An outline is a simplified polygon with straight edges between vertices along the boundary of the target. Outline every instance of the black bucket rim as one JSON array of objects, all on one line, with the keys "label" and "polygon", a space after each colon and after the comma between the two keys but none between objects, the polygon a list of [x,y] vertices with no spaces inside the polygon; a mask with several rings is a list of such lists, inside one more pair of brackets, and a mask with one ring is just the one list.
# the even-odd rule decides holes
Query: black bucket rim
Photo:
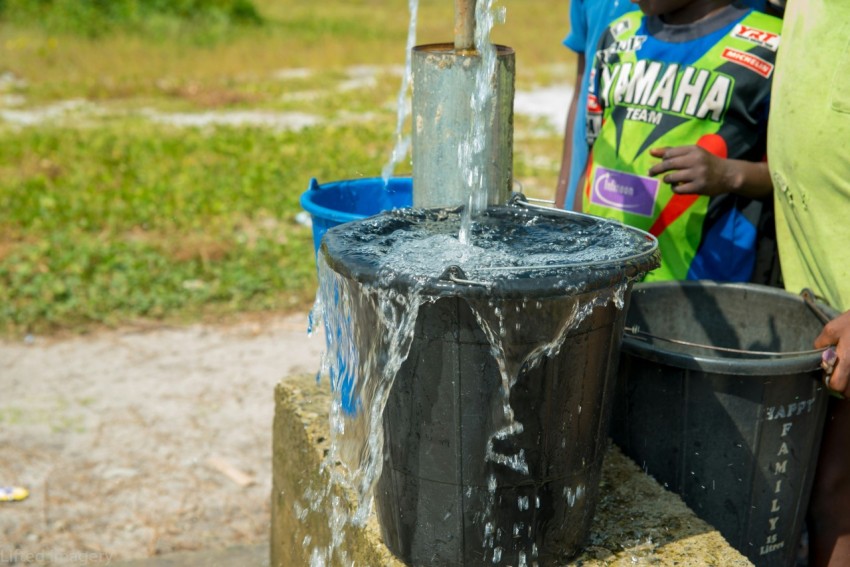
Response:
[{"label": "black bucket rim", "polygon": [[[564,286],[564,273],[520,278],[495,278],[487,283],[468,280],[457,266],[449,266],[439,278],[418,278],[409,274],[393,273],[392,286],[405,291],[416,290],[419,294],[436,298],[447,297],[519,299],[533,300],[574,296],[611,288],[630,282],[660,265],[660,256],[657,239],[649,233],[614,220],[587,214],[533,205],[518,197],[505,204],[488,207],[484,214],[503,214],[567,216],[579,222],[592,223],[612,223],[645,242],[647,249],[616,259],[597,262],[574,263],[568,269],[587,269],[590,276],[570,287]],[[330,269],[344,277],[354,280],[361,284],[382,286],[386,281],[371,264],[351,258],[343,260],[331,253],[333,248],[341,248],[336,241],[342,231],[352,230],[353,226],[365,222],[373,222],[389,217],[403,218],[418,215],[435,218],[460,209],[430,208],[407,208],[385,211],[373,216],[330,228],[323,238],[319,252]],[[556,267],[546,267],[553,272]]]},{"label": "black bucket rim", "polygon": [[[658,344],[651,344],[625,332],[621,345],[621,351],[650,361],[683,369],[710,373],[756,377],[772,377],[793,376],[811,372],[821,368],[821,356],[824,349],[815,349],[793,353],[778,353],[774,358],[761,355],[749,358],[741,357],[714,357],[698,354],[669,350]],[[638,283],[633,287],[632,300],[638,292],[658,288],[681,287],[747,290],[775,296],[783,301],[791,301],[805,305],[805,300],[800,295],[796,295],[783,289],[754,283],[720,282],[709,280],[683,280]],[[818,307],[831,318],[838,315],[837,311],[822,303],[818,303]],[[711,345],[693,345],[697,348],[711,350]],[[813,319],[818,317],[812,312]]]}]

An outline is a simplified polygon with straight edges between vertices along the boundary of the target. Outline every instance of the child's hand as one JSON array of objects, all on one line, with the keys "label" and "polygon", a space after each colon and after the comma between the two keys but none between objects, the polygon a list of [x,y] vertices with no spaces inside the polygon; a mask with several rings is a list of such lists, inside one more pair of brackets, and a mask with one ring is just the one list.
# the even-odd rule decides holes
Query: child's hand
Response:
[{"label": "child's hand", "polygon": [[649,170],[649,176],[655,176],[667,173],[662,179],[665,183],[669,183],[675,193],[688,194],[698,194],[712,196],[728,192],[733,189],[734,169],[735,162],[715,156],[704,148],[694,145],[650,149],[651,156],[663,159]]},{"label": "child's hand", "polygon": [[841,394],[845,397],[850,397],[850,310],[826,324],[824,328],[815,341],[815,348],[822,348],[834,345],[837,359],[834,363],[834,368],[826,381],[828,388]]}]

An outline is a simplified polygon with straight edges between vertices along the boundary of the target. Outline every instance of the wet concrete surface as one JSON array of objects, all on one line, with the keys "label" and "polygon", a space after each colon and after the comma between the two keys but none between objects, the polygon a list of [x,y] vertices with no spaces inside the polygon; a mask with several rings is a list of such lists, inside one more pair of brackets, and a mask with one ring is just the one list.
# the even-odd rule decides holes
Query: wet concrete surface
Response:
[{"label": "wet concrete surface", "polygon": [[[752,565],[746,558],[730,546],[717,530],[697,517],[678,496],[666,490],[611,444],[606,454],[600,488],[600,497],[586,545],[567,565],[590,567],[638,565],[717,566],[731,567]],[[330,394],[326,383],[317,383],[314,376],[289,376],[277,386],[273,442],[271,566],[310,565],[310,548],[324,545],[322,538],[328,537],[327,515],[309,514],[306,519],[297,517],[298,501],[303,500],[305,487],[324,482],[318,469],[329,438],[327,412]],[[382,542],[374,514],[364,528],[347,528],[342,544],[351,564],[388,567],[402,566]]]}]

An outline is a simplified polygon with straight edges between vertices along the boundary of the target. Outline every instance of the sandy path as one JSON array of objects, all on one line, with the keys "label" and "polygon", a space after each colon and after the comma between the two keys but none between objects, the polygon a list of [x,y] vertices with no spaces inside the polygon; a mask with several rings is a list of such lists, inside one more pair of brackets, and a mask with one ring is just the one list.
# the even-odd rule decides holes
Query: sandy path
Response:
[{"label": "sandy path", "polygon": [[[39,338],[29,344],[0,342],[0,483],[26,486],[32,493],[25,502],[0,504],[0,564],[29,561],[58,564],[105,563],[111,558],[133,558],[181,550],[206,549],[266,541],[268,533],[271,462],[270,455],[274,384],[292,374],[317,372],[324,338],[306,335],[307,315],[302,314],[223,327],[200,326],[107,332],[57,342]],[[254,479],[254,484],[243,486],[209,462],[213,458]]]}]

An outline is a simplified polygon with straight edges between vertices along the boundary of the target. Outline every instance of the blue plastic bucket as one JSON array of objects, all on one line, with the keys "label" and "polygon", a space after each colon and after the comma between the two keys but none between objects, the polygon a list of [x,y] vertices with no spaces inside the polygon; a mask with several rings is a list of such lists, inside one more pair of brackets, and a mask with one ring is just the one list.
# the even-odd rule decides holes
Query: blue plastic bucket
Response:
[{"label": "blue plastic bucket", "polygon": [[[303,209],[311,215],[314,251],[317,255],[324,234],[332,227],[378,214],[386,210],[410,207],[412,203],[412,177],[392,177],[386,183],[382,177],[375,177],[336,181],[320,185],[315,178],[311,179],[309,187],[300,197],[300,203]],[[353,378],[343,361],[338,360],[338,375],[331,377],[332,389],[341,391],[341,402],[343,410],[351,416],[357,412],[357,401],[353,396],[352,388]],[[332,332],[339,337],[340,329],[325,329],[329,336]]]},{"label": "blue plastic bucket", "polygon": [[337,181],[320,185],[315,178],[311,179],[309,187],[300,197],[300,203],[303,209],[311,214],[314,249],[317,254],[323,236],[328,229],[337,225],[375,215],[386,210],[410,207],[412,203],[412,177],[391,177],[385,185],[384,178],[376,177]]}]

